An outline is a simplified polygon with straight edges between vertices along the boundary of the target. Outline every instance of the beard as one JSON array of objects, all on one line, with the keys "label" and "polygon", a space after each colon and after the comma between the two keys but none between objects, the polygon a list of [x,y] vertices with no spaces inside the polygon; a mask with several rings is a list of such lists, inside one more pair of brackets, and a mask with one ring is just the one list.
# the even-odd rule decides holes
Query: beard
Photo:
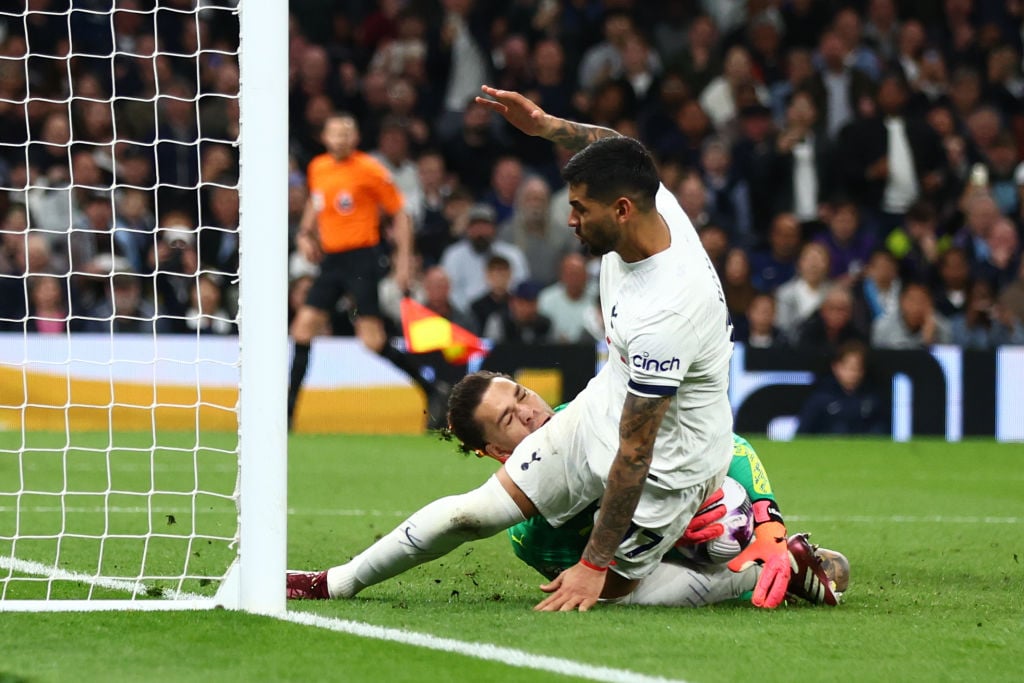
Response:
[{"label": "beard", "polygon": [[588,235],[584,236],[577,228],[575,232],[577,236],[587,249],[590,254],[596,256],[602,256],[614,250],[617,239],[616,225],[610,221],[603,221],[592,224],[588,231]]},{"label": "beard", "polygon": [[478,254],[486,253],[490,248],[493,240],[487,237],[476,237],[468,239],[473,250]]}]

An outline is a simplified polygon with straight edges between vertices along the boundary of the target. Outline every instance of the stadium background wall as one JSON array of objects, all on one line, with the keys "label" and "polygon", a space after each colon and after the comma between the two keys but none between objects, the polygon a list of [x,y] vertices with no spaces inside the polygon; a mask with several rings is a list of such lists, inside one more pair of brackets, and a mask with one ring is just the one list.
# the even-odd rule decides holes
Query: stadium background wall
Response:
[{"label": "stadium background wall", "polygon": [[[235,403],[238,399],[238,343],[232,338],[121,336],[116,360],[110,361],[111,341],[109,335],[64,336],[5,334],[0,335],[0,429],[24,428],[35,430],[192,430],[196,429],[236,431]],[[951,441],[974,436],[993,437],[1002,441],[1024,441],[1024,347],[1003,347],[994,352],[964,351],[957,347],[939,346],[927,351],[873,351],[869,359],[869,376],[893,421],[893,438],[904,439],[914,435],[942,436]],[[418,433],[423,427],[423,399],[407,378],[352,338],[317,339],[295,427],[302,432]],[[828,358],[802,352],[749,349],[737,344],[732,363],[730,393],[739,433],[766,433],[773,438],[790,438],[796,426],[793,417],[810,393],[816,374],[827,370]],[[554,403],[573,397],[606,360],[605,346],[524,345],[497,345],[478,367],[510,373]],[[455,380],[463,370],[448,366],[438,353],[421,355],[424,371]]]}]

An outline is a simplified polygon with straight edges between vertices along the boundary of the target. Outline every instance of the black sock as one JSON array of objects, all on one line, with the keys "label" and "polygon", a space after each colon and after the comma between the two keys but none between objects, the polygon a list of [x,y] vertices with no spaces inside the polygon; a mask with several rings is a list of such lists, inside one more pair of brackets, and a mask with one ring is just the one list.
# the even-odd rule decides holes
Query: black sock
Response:
[{"label": "black sock", "polygon": [[308,366],[310,351],[310,344],[295,343],[288,392],[287,411],[289,423],[291,422],[297,398],[306,374]]},{"label": "black sock", "polygon": [[435,389],[433,383],[428,381],[420,374],[418,365],[412,361],[408,354],[401,352],[388,343],[385,343],[383,348],[379,354],[405,373],[429,396]]}]

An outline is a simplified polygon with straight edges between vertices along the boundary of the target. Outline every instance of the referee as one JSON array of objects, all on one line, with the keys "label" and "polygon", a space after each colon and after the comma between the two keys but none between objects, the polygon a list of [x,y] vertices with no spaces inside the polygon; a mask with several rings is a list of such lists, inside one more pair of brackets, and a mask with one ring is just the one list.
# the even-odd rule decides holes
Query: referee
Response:
[{"label": "referee", "polygon": [[296,245],[307,260],[320,266],[320,272],[310,289],[305,304],[297,311],[289,331],[295,343],[288,394],[288,424],[291,429],[296,401],[307,370],[312,339],[326,330],[330,314],[342,296],[347,295],[354,301],[353,322],[356,336],[370,349],[392,362],[423,389],[430,405],[446,403],[444,391],[421,377],[414,362],[388,343],[378,304],[378,283],[382,276],[378,261],[382,213],[391,217],[395,244],[394,267],[396,283],[401,291],[408,291],[412,267],[412,225],[401,194],[387,170],[373,157],[358,150],[359,132],[356,120],[349,114],[334,114],[326,120],[320,138],[327,152],[315,157],[308,166],[309,197],[300,222]]}]

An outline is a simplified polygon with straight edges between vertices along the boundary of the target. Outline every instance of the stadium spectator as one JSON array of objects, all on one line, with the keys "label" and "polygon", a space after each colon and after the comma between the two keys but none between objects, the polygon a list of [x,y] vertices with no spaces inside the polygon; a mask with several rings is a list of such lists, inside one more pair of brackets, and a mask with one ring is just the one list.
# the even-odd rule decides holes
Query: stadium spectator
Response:
[{"label": "stadium spectator", "polygon": [[552,321],[550,340],[557,343],[580,343],[594,339],[586,331],[588,318],[596,302],[596,292],[588,284],[586,259],[579,253],[573,252],[565,255],[561,261],[558,281],[542,289],[538,297],[538,313]]},{"label": "stadium spectator", "polygon": [[453,241],[451,226],[445,214],[445,204],[453,189],[446,176],[446,171],[443,157],[439,152],[428,150],[421,154],[417,161],[418,182],[422,191],[418,203],[409,203],[409,212],[414,224],[415,242],[415,249],[422,257],[424,263],[427,267],[439,263],[443,252]]},{"label": "stadium spectator", "polygon": [[572,232],[564,225],[554,225],[550,223],[550,190],[545,180],[537,175],[526,178],[519,187],[516,198],[515,211],[509,220],[499,226],[499,238],[516,246],[523,252],[527,260],[532,278],[545,286],[558,280],[560,264],[564,256],[577,249],[579,245]]},{"label": "stadium spectator", "polygon": [[701,244],[720,278],[723,279],[726,259],[729,249],[729,240],[726,231],[716,224],[709,223],[702,226],[698,231]]},{"label": "stadium spectator", "polygon": [[172,211],[164,216],[156,233],[155,244],[147,254],[147,270],[154,273],[155,305],[157,313],[161,316],[182,317],[189,306],[196,286],[196,277],[200,269],[200,261],[196,246],[196,234],[188,216],[181,212]]},{"label": "stadium spectator", "polygon": [[496,343],[503,342],[530,344],[546,343],[550,340],[552,329],[552,320],[539,312],[538,298],[541,290],[540,284],[532,280],[525,280],[517,285],[511,290],[507,309],[497,311],[488,318],[483,329],[483,336]]},{"label": "stadium spectator", "polygon": [[951,245],[951,239],[947,236],[940,236],[938,232],[938,222],[936,212],[932,204],[922,199],[912,205],[904,217],[903,226],[895,228],[885,240],[885,247],[899,262],[900,275],[904,279],[931,283],[936,277],[937,264],[941,253]]},{"label": "stadium spectator", "polygon": [[770,150],[764,157],[758,170],[757,183],[763,185],[763,191],[769,195],[771,213],[791,212],[801,224],[815,226],[819,220],[824,206],[833,194],[831,180],[833,176],[831,146],[827,138],[819,130],[817,108],[809,92],[800,89],[792,94],[785,111],[785,126],[771,142]]},{"label": "stadium spectator", "polygon": [[802,349],[823,352],[831,356],[843,344],[852,340],[867,342],[867,336],[865,332],[857,328],[853,317],[854,305],[853,297],[848,287],[842,284],[833,284],[826,293],[820,307],[806,320],[800,325],[792,342],[793,346]]},{"label": "stadium spectator", "polygon": [[674,46],[677,51],[668,55],[668,70],[680,73],[691,93],[700,94],[718,74],[721,68],[721,56],[719,52],[719,31],[713,19],[705,14],[699,14],[691,19],[687,32],[687,40]]},{"label": "stadium spectator", "polygon": [[793,213],[778,213],[772,221],[767,248],[755,251],[751,256],[752,283],[760,291],[773,293],[779,286],[793,278],[796,272],[796,263],[800,253],[801,241],[801,227]]},{"label": "stadium spectator", "polygon": [[[430,81],[444,84],[443,111],[436,124],[439,137],[443,141],[453,137],[452,133],[459,127],[460,120],[467,123],[462,114],[473,108],[473,99],[480,84],[485,82],[491,76],[493,69],[491,46],[488,34],[488,13],[490,9],[486,4],[470,2],[463,0],[447,0],[443,3],[444,17],[440,26],[432,27],[428,32],[428,66]],[[468,182],[468,178],[463,177],[463,182]]]},{"label": "stadium spectator", "polygon": [[776,292],[777,309],[775,323],[790,340],[795,339],[799,328],[810,315],[820,307],[828,287],[829,257],[827,249],[819,243],[809,243],[802,248],[797,266],[797,273],[791,280],[780,286]]},{"label": "stadium spectator", "polygon": [[950,339],[949,326],[947,319],[935,310],[929,291],[925,286],[918,283],[907,283],[901,293],[898,309],[881,316],[874,322],[871,335],[872,344],[878,348],[899,349],[920,349],[936,344],[948,343]]},{"label": "stadium spectator", "polygon": [[732,164],[731,152],[723,139],[713,138],[705,142],[701,157],[702,179],[707,197],[706,201],[717,224],[730,235],[730,243],[740,245],[751,245],[754,241],[751,208],[750,188],[746,180],[738,174]]},{"label": "stadium spectator", "polygon": [[36,332],[46,334],[61,334],[69,331],[69,312],[66,300],[66,280],[53,275],[33,275],[28,278],[27,286],[28,292],[28,316],[24,328],[26,332]]},{"label": "stadium spectator", "polygon": [[764,85],[756,81],[749,51],[741,45],[734,45],[726,52],[722,74],[713,78],[699,96],[700,107],[706,112],[716,130],[721,134],[729,133],[731,125],[735,119],[740,108],[737,102],[741,89],[746,86],[753,87],[756,97],[756,103],[765,106],[770,104],[769,92]]},{"label": "stadium spectator", "polygon": [[801,410],[798,419],[798,434],[840,434],[844,435],[863,434],[885,434],[890,430],[880,397],[866,381],[867,347],[859,341],[850,341],[840,347],[834,355],[829,373],[820,378]]},{"label": "stadium spectator", "polygon": [[206,335],[220,335],[237,334],[237,326],[223,304],[223,288],[219,282],[220,276],[203,272],[195,278],[195,285],[190,292],[190,302],[179,327],[173,331],[179,332]]},{"label": "stadium spectator", "polygon": [[967,192],[963,200],[964,210],[964,220],[963,225],[953,232],[953,244],[963,249],[972,266],[984,260],[988,254],[988,238],[993,226],[999,220],[1000,214],[997,204],[990,194],[984,189],[973,188]]},{"label": "stadium spectator", "polygon": [[952,343],[965,349],[982,350],[991,350],[1001,345],[1009,344],[1024,345],[1024,327],[1009,309],[995,302],[992,287],[987,280],[977,280],[970,287],[963,313],[954,316],[950,322],[950,335]]},{"label": "stadium spectator", "polygon": [[713,207],[708,204],[707,190],[699,173],[692,171],[684,174],[679,180],[674,190],[678,202],[693,224],[695,228],[699,230],[710,224],[717,224],[712,213]]},{"label": "stadium spectator", "polygon": [[452,301],[459,307],[470,305],[487,291],[485,276],[486,264],[492,255],[501,255],[510,263],[512,271],[511,283],[513,287],[530,276],[530,270],[525,256],[519,247],[497,239],[496,214],[493,208],[485,204],[477,204],[469,210],[464,236],[445,250],[440,263],[452,280]]},{"label": "stadium spectator", "polygon": [[788,345],[787,341],[779,328],[774,325],[776,310],[775,298],[769,294],[759,293],[751,299],[744,316],[738,320],[735,329],[735,341],[744,343],[750,348],[782,348]]},{"label": "stadium spectator", "polygon": [[869,332],[875,319],[898,308],[899,296],[902,286],[896,259],[891,253],[883,249],[876,249],[871,255],[860,278],[856,280],[852,288],[854,301],[854,321],[858,329],[864,332]]},{"label": "stadium spectator", "polygon": [[401,193],[412,216],[412,207],[418,207],[422,202],[423,189],[420,182],[417,165],[411,158],[410,142],[406,122],[394,117],[388,117],[381,124],[376,148],[371,153],[391,175],[393,181]]},{"label": "stadium spectator", "polygon": [[487,292],[472,302],[470,309],[474,324],[471,329],[478,334],[482,332],[488,320],[492,315],[505,316],[508,311],[512,272],[509,260],[503,256],[495,254],[488,259],[485,268],[485,279],[487,286]]},{"label": "stadium spectator", "polygon": [[84,331],[104,333],[138,333],[151,334],[155,332],[172,332],[171,320],[165,318],[157,319],[152,303],[143,296],[143,277],[131,272],[129,264],[118,257],[113,263],[114,273],[109,280],[109,285],[101,288],[102,296],[96,306],[86,312],[87,318],[83,326]]},{"label": "stadium spectator", "polygon": [[812,76],[808,85],[814,97],[817,111],[822,112],[823,132],[832,140],[836,140],[845,126],[855,119],[857,108],[862,99],[873,91],[873,85],[871,77],[851,62],[847,61],[849,50],[843,39],[833,28],[819,34],[818,51],[814,59],[817,72]]},{"label": "stadium spectator", "polygon": [[453,137],[441,141],[446,167],[456,175],[460,184],[465,186],[475,198],[480,199],[488,189],[496,160],[506,152],[505,144],[497,138],[492,125],[490,113],[480,105],[471,100],[465,107],[462,116],[462,123]]},{"label": "stadium spectator", "polygon": [[474,321],[470,314],[453,303],[450,296],[451,286],[448,275],[441,266],[432,266],[423,273],[423,303],[427,308],[466,330],[473,330],[475,326]]},{"label": "stadium spectator", "polygon": [[991,227],[984,243],[986,248],[984,256],[976,261],[974,268],[974,278],[989,282],[992,286],[998,289],[1004,287],[1014,279],[1020,259],[1020,241],[1017,228],[1013,222],[1005,216],[1000,216]]},{"label": "stadium spectator", "polygon": [[937,272],[938,276],[938,282],[937,291],[934,298],[935,307],[938,313],[948,318],[962,312],[965,305],[971,279],[970,265],[965,252],[958,248],[951,248],[940,256]]},{"label": "stadium spectator", "polygon": [[492,170],[489,187],[482,197],[482,202],[489,205],[495,210],[496,222],[499,226],[511,219],[516,210],[516,203],[524,176],[523,166],[519,159],[513,156],[504,156],[497,159]]},{"label": "stadium spectator", "polygon": [[855,203],[848,200],[841,200],[835,203],[827,222],[827,230],[814,239],[825,246],[829,253],[831,278],[841,278],[849,282],[858,276],[867,262],[876,244],[876,240],[872,236],[861,229],[859,212]]},{"label": "stadium spectator", "polygon": [[744,316],[751,302],[758,292],[751,282],[750,264],[746,253],[742,248],[734,247],[727,252],[721,279],[723,290],[733,323],[738,325]]},{"label": "stadium spectator", "polygon": [[839,156],[844,160],[842,181],[862,209],[862,221],[867,232],[881,239],[902,222],[902,216],[919,197],[931,197],[941,188],[943,181],[942,169],[945,159],[939,138],[925,122],[905,116],[905,110],[908,96],[906,84],[898,75],[888,74],[881,80],[877,96],[877,114],[857,120],[844,129],[838,141]]},{"label": "stadium spectator", "polygon": [[651,141],[653,151],[659,158],[673,160],[685,168],[696,168],[699,164],[700,153],[704,142],[713,132],[710,118],[696,99],[689,99],[682,103],[675,116],[674,127],[657,140]]}]

